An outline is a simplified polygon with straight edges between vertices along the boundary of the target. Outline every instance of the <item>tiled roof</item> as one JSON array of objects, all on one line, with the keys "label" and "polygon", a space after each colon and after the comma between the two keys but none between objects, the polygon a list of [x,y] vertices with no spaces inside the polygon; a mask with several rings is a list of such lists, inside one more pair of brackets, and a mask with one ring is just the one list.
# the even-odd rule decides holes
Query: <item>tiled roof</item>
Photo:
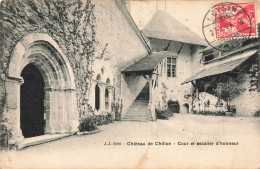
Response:
[{"label": "tiled roof", "polygon": [[123,70],[122,72],[126,73],[127,72],[150,72],[154,70],[154,69],[162,59],[166,57],[170,57],[174,56],[174,54],[167,52],[155,52],[150,54],[149,54],[139,60],[133,64]]},{"label": "tiled roof", "polygon": [[167,13],[163,11],[157,11],[154,15],[151,20],[145,27],[143,31],[147,37],[170,40],[181,42],[198,45],[207,46],[207,44],[205,40],[189,29],[171,16]]},{"label": "tiled roof", "polygon": [[[189,78],[182,83],[183,84],[199,79],[210,76],[224,73],[232,71],[239,66],[244,62],[250,57],[256,53],[258,51],[256,50],[250,50],[252,51],[245,52],[241,54],[235,56],[234,55],[232,60],[232,58],[228,60],[225,62],[221,62],[218,64],[214,64],[213,66],[205,68]],[[237,59],[234,59],[235,58]]]}]

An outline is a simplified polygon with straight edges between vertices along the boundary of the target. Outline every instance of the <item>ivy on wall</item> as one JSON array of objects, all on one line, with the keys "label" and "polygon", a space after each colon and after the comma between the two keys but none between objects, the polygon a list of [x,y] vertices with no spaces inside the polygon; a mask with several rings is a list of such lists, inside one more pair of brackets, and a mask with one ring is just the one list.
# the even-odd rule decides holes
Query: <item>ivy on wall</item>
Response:
[{"label": "ivy on wall", "polygon": [[167,105],[167,90],[168,88],[165,83],[162,83],[162,88],[163,86],[162,91],[162,101],[163,105]]},{"label": "ivy on wall", "polygon": [[249,71],[250,82],[249,91],[256,91],[260,92],[259,81],[260,83],[259,72],[259,57],[260,57],[258,54],[256,58],[255,58],[251,64],[251,68],[250,66]]},{"label": "ivy on wall", "polygon": [[[91,66],[94,60],[95,47],[96,43],[95,34],[96,36],[95,27],[96,19],[94,15],[94,11],[95,5],[89,0],[86,1],[74,0],[67,1],[63,0],[52,1],[48,0],[5,0],[1,2],[0,15],[1,16],[0,23],[0,32],[3,39],[1,43],[1,61],[0,70],[2,75],[6,75],[8,71],[8,65],[9,65],[12,52],[16,44],[26,35],[34,33],[42,33],[47,34],[53,38],[57,43],[69,60],[74,72],[77,95],[77,105],[80,116],[84,113],[88,111],[88,103],[89,91],[93,72],[92,71]],[[3,109],[5,101],[5,90],[1,91],[1,109]],[[4,89],[4,80],[1,77],[1,89]]]}]

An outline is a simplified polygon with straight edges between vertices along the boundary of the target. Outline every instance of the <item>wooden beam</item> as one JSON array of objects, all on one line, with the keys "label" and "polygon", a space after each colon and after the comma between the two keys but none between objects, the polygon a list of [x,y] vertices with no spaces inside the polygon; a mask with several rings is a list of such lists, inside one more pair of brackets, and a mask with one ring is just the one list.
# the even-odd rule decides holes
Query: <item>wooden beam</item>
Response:
[{"label": "wooden beam", "polygon": [[180,54],[182,47],[183,49],[184,44],[183,42],[177,54],[179,55]]},{"label": "wooden beam", "polygon": [[195,87],[196,87],[196,83],[195,85],[194,81],[191,81],[192,85]]},{"label": "wooden beam", "polygon": [[170,39],[169,42],[164,51],[167,51],[170,45],[171,41]]},{"label": "wooden beam", "polygon": [[148,81],[149,79],[146,77],[147,76],[143,74],[142,76]]}]

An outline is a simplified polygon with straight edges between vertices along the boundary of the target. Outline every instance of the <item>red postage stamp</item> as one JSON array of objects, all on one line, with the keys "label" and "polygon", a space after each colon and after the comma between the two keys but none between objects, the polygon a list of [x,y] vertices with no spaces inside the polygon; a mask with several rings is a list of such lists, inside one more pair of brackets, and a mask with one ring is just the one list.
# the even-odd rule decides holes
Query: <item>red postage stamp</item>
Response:
[{"label": "red postage stamp", "polygon": [[247,3],[230,3],[218,4],[214,6],[215,24],[216,38],[224,38],[243,37],[257,37],[256,19],[255,10],[255,3],[253,2],[249,2]]}]

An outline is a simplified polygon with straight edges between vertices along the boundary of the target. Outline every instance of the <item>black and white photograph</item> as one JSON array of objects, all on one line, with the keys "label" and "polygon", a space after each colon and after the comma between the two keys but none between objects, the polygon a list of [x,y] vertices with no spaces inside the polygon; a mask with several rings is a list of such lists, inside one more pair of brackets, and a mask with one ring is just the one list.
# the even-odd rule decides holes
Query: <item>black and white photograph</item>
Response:
[{"label": "black and white photograph", "polygon": [[0,169],[152,169],[260,169],[260,43],[259,39],[260,27],[260,0],[233,0],[229,1],[219,0],[149,0],[0,0]]}]

